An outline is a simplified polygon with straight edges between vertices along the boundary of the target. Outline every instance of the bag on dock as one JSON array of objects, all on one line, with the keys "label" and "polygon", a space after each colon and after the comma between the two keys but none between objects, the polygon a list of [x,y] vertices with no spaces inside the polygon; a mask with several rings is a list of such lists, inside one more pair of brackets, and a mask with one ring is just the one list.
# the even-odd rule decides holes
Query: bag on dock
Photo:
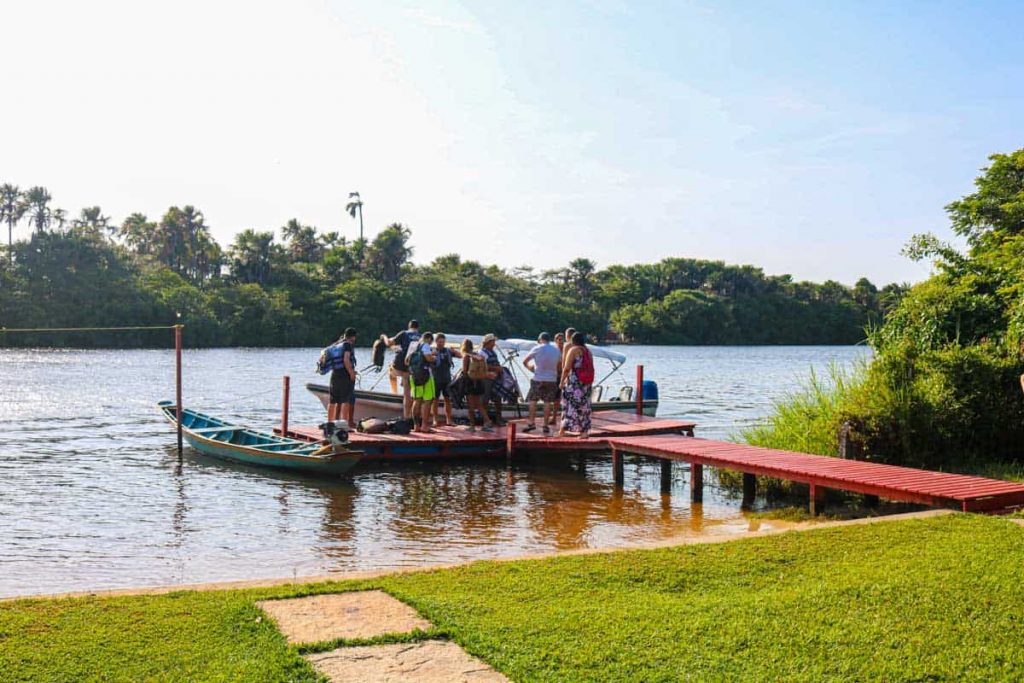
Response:
[{"label": "bag on dock", "polygon": [[404,418],[400,419],[389,420],[387,423],[387,431],[393,434],[409,434],[412,430],[415,422],[411,419]]},{"label": "bag on dock", "polygon": [[365,418],[358,423],[357,430],[362,433],[373,434],[383,433],[387,431],[389,426],[386,421],[378,418]]}]

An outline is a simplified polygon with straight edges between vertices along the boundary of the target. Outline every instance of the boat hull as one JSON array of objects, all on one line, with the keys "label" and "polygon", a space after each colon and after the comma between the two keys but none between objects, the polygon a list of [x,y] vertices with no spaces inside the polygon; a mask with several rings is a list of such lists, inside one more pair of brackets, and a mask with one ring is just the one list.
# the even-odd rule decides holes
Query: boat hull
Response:
[{"label": "boat hull", "polygon": [[[321,444],[306,442],[248,429],[227,423],[222,420],[186,409],[183,413],[183,438],[194,449],[207,456],[262,467],[321,475],[338,476],[346,473],[361,461],[364,454],[360,451],[336,448],[333,452],[317,454]],[[168,400],[158,404],[169,423],[176,424],[175,408]]]},{"label": "boat hull", "polygon": [[[367,418],[393,419],[402,417],[403,411],[402,396],[388,392],[357,390],[354,414],[355,422]],[[634,413],[637,405],[631,401],[602,401],[591,404],[593,412],[614,411]],[[326,410],[330,401],[329,386],[309,382],[306,387],[322,404]],[[503,415],[507,417],[528,414],[528,403],[521,402],[516,406],[507,405],[503,407]],[[658,400],[645,400],[643,404],[643,414],[650,417],[657,416]],[[468,419],[468,408],[453,408],[453,417],[457,418]],[[439,410],[443,411],[444,400],[441,399]],[[538,412],[543,410],[542,402],[538,407]]]}]

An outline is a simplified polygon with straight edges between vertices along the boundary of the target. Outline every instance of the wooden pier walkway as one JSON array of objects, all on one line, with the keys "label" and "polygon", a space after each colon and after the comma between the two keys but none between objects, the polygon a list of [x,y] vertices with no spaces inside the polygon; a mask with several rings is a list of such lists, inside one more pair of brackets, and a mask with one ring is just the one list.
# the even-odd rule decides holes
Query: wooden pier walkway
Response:
[{"label": "wooden pier walkway", "polygon": [[[517,418],[508,422],[509,426],[496,428],[494,432],[469,432],[465,426],[439,427],[429,434],[412,433],[407,435],[351,433],[349,443],[352,448],[364,451],[366,460],[411,459],[458,457],[505,456],[512,450],[546,450],[609,451],[608,439],[619,437],[647,435],[682,434],[693,435],[696,423],[679,420],[644,416],[625,412],[603,411],[593,414],[593,424],[590,438],[584,439],[543,434],[540,426],[534,432],[524,432],[525,421]],[[293,426],[288,429],[288,435],[294,438],[317,441],[323,437],[316,426]]]},{"label": "wooden pier walkway", "polygon": [[[673,461],[682,461],[691,464],[691,497],[696,503],[703,499],[703,466],[743,472],[744,504],[754,501],[757,475],[809,484],[811,513],[820,510],[825,489],[843,490],[891,500],[917,503],[938,507],[954,507],[964,511],[1002,513],[1024,508],[1024,484],[978,477],[776,450],[693,437],[695,422],[609,411],[594,413],[590,439],[544,435],[540,429],[526,433],[524,420],[516,419],[490,433],[469,431],[463,426],[437,428],[434,433],[405,435],[350,433],[350,447],[363,451],[367,461],[463,457],[509,457],[517,451],[611,451],[616,485],[623,483],[623,453],[633,453],[662,460],[662,490],[671,490]],[[322,439],[318,428],[309,426],[293,426],[286,431],[291,437],[313,441]]]},{"label": "wooden pier walkway", "polygon": [[849,491],[892,500],[914,502],[936,507],[954,506],[966,512],[1005,513],[1024,507],[1024,484],[951,473],[929,471],[905,467],[784,451],[703,439],[659,436],[634,436],[607,440],[615,461],[621,468],[621,452],[628,452],[692,464],[692,495],[699,501],[701,493],[702,467],[708,466],[742,472],[744,476],[744,498],[753,496],[754,476],[766,476],[809,484],[811,511],[815,511],[822,499],[822,489],[829,488]]}]

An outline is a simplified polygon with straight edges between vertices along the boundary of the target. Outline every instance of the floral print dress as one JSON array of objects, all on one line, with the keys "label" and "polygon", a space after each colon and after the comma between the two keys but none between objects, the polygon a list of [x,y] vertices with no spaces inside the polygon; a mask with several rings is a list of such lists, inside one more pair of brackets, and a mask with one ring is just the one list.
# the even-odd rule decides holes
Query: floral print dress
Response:
[{"label": "floral print dress", "polygon": [[566,384],[562,393],[563,429],[567,431],[581,433],[590,431],[592,408],[590,394],[592,385],[580,383],[576,372],[582,364],[584,355],[580,354],[576,358],[566,380]]}]

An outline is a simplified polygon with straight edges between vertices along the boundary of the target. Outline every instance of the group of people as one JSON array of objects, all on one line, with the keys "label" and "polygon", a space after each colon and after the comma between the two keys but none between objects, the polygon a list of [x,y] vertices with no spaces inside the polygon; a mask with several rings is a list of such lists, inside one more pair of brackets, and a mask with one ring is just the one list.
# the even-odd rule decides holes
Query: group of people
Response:
[{"label": "group of people", "polygon": [[[382,334],[380,342],[397,351],[390,371],[402,384],[404,417],[414,420],[416,432],[429,433],[440,424],[439,415],[443,398],[444,425],[453,426],[452,405],[453,382],[459,381],[469,409],[469,431],[476,431],[479,414],[482,432],[490,432],[501,423],[501,398],[495,389],[503,373],[495,334],[486,334],[477,348],[470,339],[464,339],[459,348],[450,348],[443,333],[420,332],[420,323],[413,319],[405,329],[391,337]],[[523,359],[523,364],[533,375],[528,393],[529,419],[525,432],[535,431],[538,401],[543,403],[543,433],[548,434],[561,412],[560,437],[572,432],[583,438],[588,437],[591,426],[590,390],[594,379],[593,358],[582,333],[570,328],[552,338],[546,331],[539,334],[537,343]],[[329,420],[343,418],[353,423],[357,369],[355,351],[356,331],[348,327],[338,342],[324,351],[321,361],[322,371],[331,370]],[[461,376],[456,380],[455,361],[460,363]],[[495,418],[489,414],[488,406],[493,401]]]}]

